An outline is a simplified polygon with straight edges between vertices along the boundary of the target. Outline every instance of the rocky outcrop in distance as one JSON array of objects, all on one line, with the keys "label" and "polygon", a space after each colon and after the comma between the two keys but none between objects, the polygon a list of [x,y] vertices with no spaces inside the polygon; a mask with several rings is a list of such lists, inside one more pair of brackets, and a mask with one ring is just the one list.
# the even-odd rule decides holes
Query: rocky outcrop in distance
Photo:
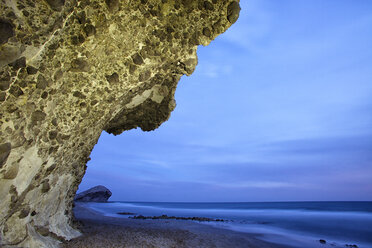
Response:
[{"label": "rocky outcrop in distance", "polygon": [[72,209],[74,196],[84,174],[91,151],[103,130],[116,135],[124,131],[138,127],[145,131],[153,130],[169,118],[171,112],[176,106],[174,96],[177,84],[182,75],[191,75],[197,64],[197,45],[206,45],[230,27],[238,18],[240,9],[238,1],[234,0],[25,0],[0,0],[0,166],[0,242],[3,247],[57,247],[61,242],[81,235],[72,222]]},{"label": "rocky outcrop in distance", "polygon": [[112,193],[110,190],[105,187],[101,185],[99,185],[94,187],[80,193],[75,196],[74,201],[79,202],[107,202],[110,197],[111,197]]}]

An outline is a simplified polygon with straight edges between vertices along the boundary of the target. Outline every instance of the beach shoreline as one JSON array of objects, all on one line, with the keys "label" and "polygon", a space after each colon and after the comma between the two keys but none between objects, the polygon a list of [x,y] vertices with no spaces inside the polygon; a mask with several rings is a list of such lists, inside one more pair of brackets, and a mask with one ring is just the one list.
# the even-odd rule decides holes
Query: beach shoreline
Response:
[{"label": "beach shoreline", "polygon": [[143,220],[112,217],[102,215],[102,214],[84,206],[84,204],[77,203],[74,209],[75,217],[79,224],[79,228],[83,235],[77,238],[62,244],[61,247],[68,248],[91,247],[150,247],[154,248],[163,247],[175,247],[179,248],[186,247],[207,247],[224,248],[230,247],[261,248],[278,248],[289,247],[264,241],[258,238],[260,234],[243,233],[219,228],[188,220],[179,220],[159,219],[155,220],[147,219]]}]

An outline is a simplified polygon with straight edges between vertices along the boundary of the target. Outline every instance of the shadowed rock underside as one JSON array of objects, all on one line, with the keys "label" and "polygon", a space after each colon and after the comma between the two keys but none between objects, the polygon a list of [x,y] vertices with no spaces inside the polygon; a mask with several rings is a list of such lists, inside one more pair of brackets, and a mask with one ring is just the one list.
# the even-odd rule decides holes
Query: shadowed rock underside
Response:
[{"label": "shadowed rock underside", "polygon": [[206,45],[238,19],[240,8],[238,2],[233,0],[82,0],[0,0],[0,155],[0,243],[5,247],[58,247],[59,242],[79,236],[80,232],[73,227],[72,214],[73,198],[85,172],[90,153],[103,130],[116,135],[126,130],[139,127],[145,131],[153,130],[169,118],[171,112],[175,107],[174,95],[177,84],[182,74],[191,75],[197,63],[196,49],[198,45]]}]

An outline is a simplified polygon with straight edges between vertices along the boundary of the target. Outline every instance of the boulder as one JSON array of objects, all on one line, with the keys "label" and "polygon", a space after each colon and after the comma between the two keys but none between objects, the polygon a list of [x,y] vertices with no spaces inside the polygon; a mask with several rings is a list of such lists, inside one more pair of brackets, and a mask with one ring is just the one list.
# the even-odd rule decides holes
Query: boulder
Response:
[{"label": "boulder", "polygon": [[107,202],[107,201],[110,197],[112,194],[112,192],[108,189],[105,187],[101,185],[100,185],[89,189],[80,193],[75,196],[74,200],[78,202]]}]

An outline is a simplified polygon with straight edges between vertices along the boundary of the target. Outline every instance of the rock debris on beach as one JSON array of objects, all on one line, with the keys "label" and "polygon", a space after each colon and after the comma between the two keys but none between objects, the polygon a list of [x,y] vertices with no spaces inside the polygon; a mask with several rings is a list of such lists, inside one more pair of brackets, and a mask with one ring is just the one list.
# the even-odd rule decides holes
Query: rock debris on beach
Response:
[{"label": "rock debris on beach", "polygon": [[344,246],[351,248],[357,248],[359,247],[355,244],[347,244]]},{"label": "rock debris on beach", "polygon": [[159,219],[165,219],[182,220],[186,220],[201,221],[205,221],[209,222],[214,221],[219,222],[223,222],[226,220],[220,219],[215,219],[204,217],[180,217],[163,215],[159,216],[150,216],[136,215],[138,216],[131,217],[129,218],[136,219],[154,219],[152,220]]},{"label": "rock debris on beach", "polygon": [[70,241],[65,241],[60,248],[133,248],[137,247],[146,248],[195,248],[199,247],[204,248],[286,248],[282,246],[257,239],[254,234],[236,232],[229,230],[217,228],[194,221],[180,221],[164,219],[165,220],[155,220],[149,219],[145,220],[141,220],[125,218],[117,218],[104,216],[99,213],[90,210],[77,203],[74,212],[77,219],[81,224],[81,230],[84,235]]},{"label": "rock debris on beach", "polygon": [[116,214],[123,215],[137,215],[135,213],[127,212],[119,212]]}]

